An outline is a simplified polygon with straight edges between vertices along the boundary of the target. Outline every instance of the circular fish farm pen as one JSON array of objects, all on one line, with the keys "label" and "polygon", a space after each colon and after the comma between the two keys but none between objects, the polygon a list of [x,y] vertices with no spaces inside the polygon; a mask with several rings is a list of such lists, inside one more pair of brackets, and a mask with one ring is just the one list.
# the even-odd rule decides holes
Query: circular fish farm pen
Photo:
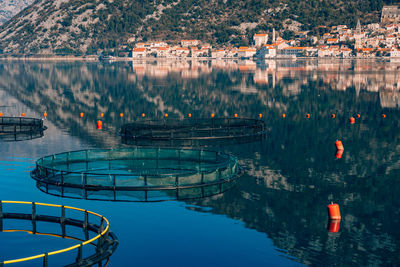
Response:
[{"label": "circular fish farm pen", "polygon": [[42,119],[35,118],[17,117],[0,117],[0,141],[18,141],[29,140],[43,137],[43,133],[47,128],[43,123]]},{"label": "circular fish farm pen", "polygon": [[58,196],[99,200],[126,201],[148,201],[179,200],[206,197],[222,193],[232,187],[242,173],[234,156],[220,152],[201,150],[138,147],[134,148],[106,149],[93,149],[68,152],[47,156],[37,160],[35,170],[30,174],[37,182],[37,187],[44,192]]},{"label": "circular fish farm pen", "polygon": [[186,118],[182,119],[170,118],[166,118],[161,120],[147,120],[139,121],[122,125],[120,132],[123,143],[127,144],[143,146],[197,147],[234,144],[241,143],[252,142],[260,140],[264,137],[266,128],[264,121],[259,119],[239,118]]},{"label": "circular fish farm pen", "polygon": [[[18,263],[29,262],[29,265],[44,265],[42,266],[54,265],[54,262],[58,262],[60,256],[64,256],[64,260],[70,261],[64,266],[91,266],[95,264],[102,266],[103,260],[107,264],[110,257],[116,249],[118,245],[118,240],[114,233],[109,230],[109,223],[107,219],[101,215],[93,212],[78,208],[67,206],[34,202],[16,201],[0,201],[0,232],[8,233],[17,232],[25,232],[36,235],[57,237],[76,241],[77,244],[60,250],[50,251],[35,255],[16,259],[8,259],[0,262],[0,266],[8,265],[13,266],[14,263]],[[20,229],[22,223],[16,223],[16,220],[30,221],[30,224],[22,224],[25,225],[30,225],[29,229]],[[50,225],[54,225],[54,229],[58,229],[58,232],[49,232]],[[75,229],[81,229],[82,237],[77,237],[78,233]],[[8,226],[9,224],[16,225],[17,228]],[[55,213],[60,216],[50,215]],[[6,222],[11,221],[11,223]]]}]

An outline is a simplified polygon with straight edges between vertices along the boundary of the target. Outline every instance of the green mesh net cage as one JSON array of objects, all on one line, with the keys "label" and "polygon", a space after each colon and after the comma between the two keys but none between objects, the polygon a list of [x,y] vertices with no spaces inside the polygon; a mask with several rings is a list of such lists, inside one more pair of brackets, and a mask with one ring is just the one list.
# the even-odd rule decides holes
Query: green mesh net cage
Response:
[{"label": "green mesh net cage", "polygon": [[137,147],[135,148],[103,149],[93,149],[68,152],[47,156],[37,160],[35,170],[30,174],[36,181],[39,188],[49,194],[90,199],[119,200],[126,201],[133,200],[144,201],[194,198],[210,196],[224,192],[233,185],[235,180],[242,174],[235,157],[225,153],[205,150]]}]

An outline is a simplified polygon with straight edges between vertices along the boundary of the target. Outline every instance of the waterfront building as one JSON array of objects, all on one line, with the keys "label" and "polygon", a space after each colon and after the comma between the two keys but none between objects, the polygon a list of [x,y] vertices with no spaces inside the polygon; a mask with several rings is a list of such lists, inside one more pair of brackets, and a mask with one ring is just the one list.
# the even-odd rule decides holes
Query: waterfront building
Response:
[{"label": "waterfront building", "polygon": [[267,44],[268,40],[268,34],[255,34],[253,38],[254,45],[257,47],[261,47],[263,45]]},{"label": "waterfront building", "polygon": [[214,58],[224,58],[226,54],[226,51],[223,49],[218,49],[211,52],[211,57]]},{"label": "waterfront building", "polygon": [[308,55],[309,54],[308,52],[313,48],[311,47],[286,47],[279,51],[278,56],[285,57],[304,57]]},{"label": "waterfront building", "polygon": [[185,47],[178,47],[177,49],[176,47],[175,54],[178,57],[186,57],[188,56],[190,52],[189,48]]},{"label": "waterfront building", "polygon": [[146,49],[147,48],[141,47],[133,48],[132,53],[132,58],[142,58],[146,57],[147,54]]},{"label": "waterfront building", "polygon": [[172,56],[170,52],[171,50],[169,46],[165,46],[167,47],[157,47],[156,53],[157,57],[163,58],[170,57]]},{"label": "waterfront building", "polygon": [[393,58],[400,58],[400,50],[398,49],[394,49],[390,51],[390,57]]},{"label": "waterfront building", "polygon": [[261,59],[275,58],[277,53],[275,52],[277,51],[276,46],[268,45],[264,45],[257,53],[257,58],[263,60]]},{"label": "waterfront building", "polygon": [[239,47],[238,54],[238,58],[251,58],[256,54],[257,50],[255,48],[249,47]]}]

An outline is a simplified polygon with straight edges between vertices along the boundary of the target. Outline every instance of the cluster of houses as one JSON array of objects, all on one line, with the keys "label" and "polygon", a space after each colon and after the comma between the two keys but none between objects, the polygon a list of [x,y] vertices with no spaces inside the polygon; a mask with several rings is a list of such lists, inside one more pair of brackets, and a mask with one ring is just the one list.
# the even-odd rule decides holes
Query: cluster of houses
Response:
[{"label": "cluster of houses", "polygon": [[[339,25],[328,28],[324,27],[328,32],[319,37],[310,35],[310,32],[304,31],[295,32],[296,38],[292,40],[285,40],[277,35],[274,29],[270,39],[268,33],[258,33],[253,36],[253,46],[246,47],[215,49],[209,44],[201,44],[199,40],[181,40],[180,46],[170,46],[165,42],[157,42],[137,43],[135,48],[132,51],[132,58],[143,58],[147,57],[168,58],[212,58],[221,59],[226,58],[259,59],[284,58],[313,57],[336,57],[340,58],[363,57],[387,57],[396,58],[400,57],[400,6],[384,6],[382,10],[381,23],[374,23],[366,25],[362,27],[359,20],[355,29],[351,29],[344,25]],[[311,44],[309,46],[299,46],[305,43]]]}]

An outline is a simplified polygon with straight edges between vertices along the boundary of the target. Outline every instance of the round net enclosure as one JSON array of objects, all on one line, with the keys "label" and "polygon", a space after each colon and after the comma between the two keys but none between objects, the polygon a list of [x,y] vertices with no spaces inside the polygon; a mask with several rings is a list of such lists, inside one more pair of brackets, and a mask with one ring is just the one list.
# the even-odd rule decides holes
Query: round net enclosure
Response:
[{"label": "round net enclosure", "polygon": [[237,178],[232,180],[225,180],[220,183],[216,184],[199,187],[189,188],[175,188],[160,190],[125,190],[113,188],[109,189],[84,188],[70,187],[66,185],[56,185],[43,182],[37,182],[36,185],[38,189],[47,194],[64,198],[68,198],[105,201],[126,202],[154,202],[174,200],[178,200],[180,201],[198,199],[215,196],[221,194],[235,186],[237,182]]},{"label": "round net enclosure", "polygon": [[[33,235],[54,237],[73,240],[75,244],[71,246],[57,250],[48,251],[35,255],[15,259],[10,259],[5,255],[0,255],[0,266],[8,265],[12,266],[24,263],[31,265],[54,266],[56,261],[59,265],[62,257],[63,266],[91,266],[97,264],[101,267],[104,260],[106,266],[110,257],[116,249],[119,243],[117,238],[113,232],[109,230],[109,223],[107,219],[101,215],[90,211],[78,208],[54,204],[20,201],[6,201],[2,200],[0,203],[0,232],[7,233],[12,233],[25,232]],[[20,251],[16,252],[21,255],[25,255],[22,246]],[[20,223],[20,221],[30,221],[27,223]]]},{"label": "round net enclosure", "polygon": [[[36,167],[30,175],[38,182],[38,187],[47,192],[57,186],[64,196],[68,191],[73,194],[87,198],[88,192],[97,195],[104,195],[105,191],[119,192],[119,195],[113,196],[113,200],[123,199],[127,194],[134,198],[145,200],[163,198],[169,199],[171,195],[178,194],[178,198],[193,194],[200,197],[222,192],[228,187],[226,184],[231,182],[241,175],[236,157],[220,152],[201,150],[137,147],[135,148],[103,149],[94,149],[66,152],[43,157],[36,161]],[[144,191],[146,195],[137,195],[129,191]],[[52,194],[61,195],[53,190]]]},{"label": "round net enclosure", "polygon": [[144,146],[168,146],[173,147],[179,146],[184,147],[207,146],[223,144],[228,144],[240,142],[250,142],[261,139],[265,133],[265,122],[259,119],[239,118],[186,118],[182,119],[172,118],[165,118],[161,120],[147,120],[139,121],[122,125],[120,133],[123,143]]},{"label": "round net enclosure", "polygon": [[44,130],[48,129],[43,124],[43,120],[38,118],[16,117],[0,117],[0,140],[5,141],[16,141],[29,140],[42,137]]}]

